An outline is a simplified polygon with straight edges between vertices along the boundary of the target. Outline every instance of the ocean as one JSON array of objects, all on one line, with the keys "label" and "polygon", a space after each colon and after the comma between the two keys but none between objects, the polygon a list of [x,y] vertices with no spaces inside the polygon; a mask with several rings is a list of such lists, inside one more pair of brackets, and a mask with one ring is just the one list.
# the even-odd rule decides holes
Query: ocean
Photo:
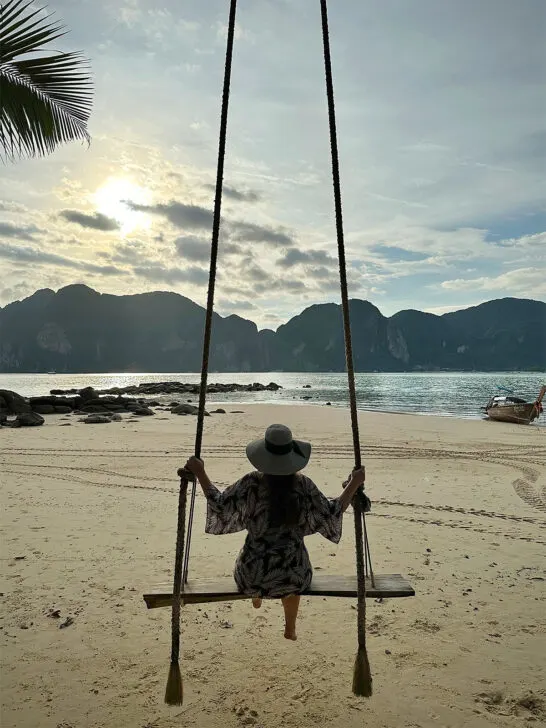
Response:
[{"label": "ocean", "polygon": [[[491,395],[512,392],[531,400],[537,395],[546,378],[545,373],[472,373],[441,372],[437,373],[356,373],[356,384],[359,409],[366,410],[436,415],[475,419],[484,416],[480,410]],[[324,404],[329,401],[332,406],[348,406],[347,377],[341,373],[302,373],[268,372],[264,373],[210,373],[208,383],[264,383],[275,382],[283,388],[277,391],[217,394],[210,395],[210,404],[227,403]],[[112,373],[64,374],[0,374],[0,388],[9,389],[25,396],[49,395],[51,389],[66,389],[92,386],[98,389],[136,385],[147,382],[176,381],[198,383],[200,376],[195,373]],[[177,397],[170,395],[153,399],[173,400]],[[539,424],[546,425],[546,415],[542,414]]]}]

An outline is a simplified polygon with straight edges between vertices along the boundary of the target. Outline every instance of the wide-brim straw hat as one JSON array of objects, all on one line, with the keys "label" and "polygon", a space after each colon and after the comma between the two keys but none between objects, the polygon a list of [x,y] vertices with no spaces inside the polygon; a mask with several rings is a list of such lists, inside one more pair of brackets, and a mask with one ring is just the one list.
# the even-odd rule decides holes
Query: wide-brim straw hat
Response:
[{"label": "wide-brim straw hat", "polygon": [[273,424],[268,427],[264,438],[258,439],[248,444],[246,450],[247,457],[253,466],[260,472],[272,475],[291,475],[301,470],[308,464],[311,453],[311,444],[307,442],[293,439],[291,430],[286,426],[279,424]]}]

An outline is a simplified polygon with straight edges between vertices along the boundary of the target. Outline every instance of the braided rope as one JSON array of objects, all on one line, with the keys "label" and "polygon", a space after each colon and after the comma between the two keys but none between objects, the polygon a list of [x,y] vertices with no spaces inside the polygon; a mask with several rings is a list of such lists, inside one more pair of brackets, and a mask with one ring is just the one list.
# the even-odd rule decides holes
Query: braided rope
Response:
[{"label": "braided rope", "polygon": [[[213,313],[221,216],[221,210],[230,85],[237,0],[231,0],[228,27],[221,114],[213,222],[208,290],[204,330],[200,389],[195,442],[195,456],[199,458],[201,453],[204,424],[205,407]],[[171,667],[178,667],[180,644],[180,622],[181,588],[187,582],[194,511],[196,495],[196,483],[193,479],[188,521],[186,545],[184,550],[185,524],[188,474],[182,471],[180,485],[173,595],[171,641]]]},{"label": "braided rope", "polygon": [[[355,464],[355,468],[361,468],[361,457],[353,356],[349,306],[344,237],[338,148],[333,84],[327,6],[327,0],[321,0],[321,9],[323,44],[330,138],[333,189],[334,193],[335,214],[339,267],[344,336],[350,407],[351,424]],[[359,652],[366,656],[366,586],[365,582],[367,561],[370,565],[370,573],[373,577],[368,549],[368,540],[364,513],[357,493],[353,500],[356,559],[358,606],[357,611],[357,628]],[[366,688],[362,691],[357,685],[356,672],[355,667],[355,679],[353,683],[353,691],[358,694],[367,694]],[[371,678],[368,692],[371,694]]]}]

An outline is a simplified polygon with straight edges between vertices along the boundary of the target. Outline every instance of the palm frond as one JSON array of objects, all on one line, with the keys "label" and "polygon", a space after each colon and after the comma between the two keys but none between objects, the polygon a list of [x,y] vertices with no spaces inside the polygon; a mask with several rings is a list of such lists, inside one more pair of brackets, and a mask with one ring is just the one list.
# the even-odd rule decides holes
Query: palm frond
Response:
[{"label": "palm frond", "polygon": [[62,24],[50,21],[51,16],[43,16],[43,9],[31,10],[32,0],[7,0],[0,8],[0,149],[8,159],[29,156],[42,156],[52,152],[59,144],[77,140],[91,142],[87,126],[92,104],[92,84],[87,60],[79,53],[46,52],[45,45],[65,34]]}]

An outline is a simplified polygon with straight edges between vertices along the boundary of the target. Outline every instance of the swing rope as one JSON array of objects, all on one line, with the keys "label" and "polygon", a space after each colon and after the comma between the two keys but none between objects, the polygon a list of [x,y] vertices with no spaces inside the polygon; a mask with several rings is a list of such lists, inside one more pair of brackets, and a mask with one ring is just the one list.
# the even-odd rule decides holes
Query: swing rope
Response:
[{"label": "swing rope", "polygon": [[[331,152],[341,296],[355,468],[361,467],[361,457],[351,335],[342,212],[339,164],[327,10],[327,0],[321,0],[321,13]],[[237,0],[231,0],[228,27],[218,155],[208,292],[204,332],[200,391],[195,443],[195,455],[200,458],[202,442],[216,276],[220,224],[230,85]],[[171,661],[164,702],[170,705],[181,705],[183,701],[183,687],[179,663],[180,647],[180,614],[182,585],[187,582],[196,491],[196,480],[185,469],[179,469],[180,482],[174,576],[171,633]],[[373,573],[364,514],[358,492],[353,501],[357,576],[357,593],[358,647],[353,676],[353,691],[356,695],[368,697],[372,695],[372,681],[366,646],[366,592],[365,579],[369,565],[373,585]],[[188,484],[191,480],[192,485],[186,546],[184,550],[187,496]]]},{"label": "swing rope", "polygon": [[[200,458],[202,444],[213,310],[217,267],[218,247],[221,218],[221,210],[229,98],[237,0],[231,0],[228,26],[219,141],[213,222],[208,289],[203,344],[200,390],[195,441],[195,456]],[[179,500],[175,557],[171,635],[171,660],[164,702],[170,705],[181,705],[183,701],[183,686],[179,663],[180,641],[180,613],[182,584],[187,582],[193,520],[197,485],[193,476],[183,469],[178,471],[180,478]],[[188,531],[186,548],[184,552],[185,522],[188,481],[193,481],[188,522]],[[182,554],[185,562],[182,564]]]},{"label": "swing rope", "polygon": [[[355,468],[361,468],[361,456],[354,371],[346,266],[338,148],[331,60],[327,6],[327,0],[321,0],[321,9],[323,44],[330,138],[332,171],[340,282],[346,359]],[[364,541],[368,547],[368,539],[365,524],[365,517],[357,494],[353,500],[357,580],[357,619],[358,649],[355,661],[353,680],[353,693],[360,696],[370,697],[372,693],[372,680],[366,645],[366,588],[365,584],[366,568],[364,552]]]}]

